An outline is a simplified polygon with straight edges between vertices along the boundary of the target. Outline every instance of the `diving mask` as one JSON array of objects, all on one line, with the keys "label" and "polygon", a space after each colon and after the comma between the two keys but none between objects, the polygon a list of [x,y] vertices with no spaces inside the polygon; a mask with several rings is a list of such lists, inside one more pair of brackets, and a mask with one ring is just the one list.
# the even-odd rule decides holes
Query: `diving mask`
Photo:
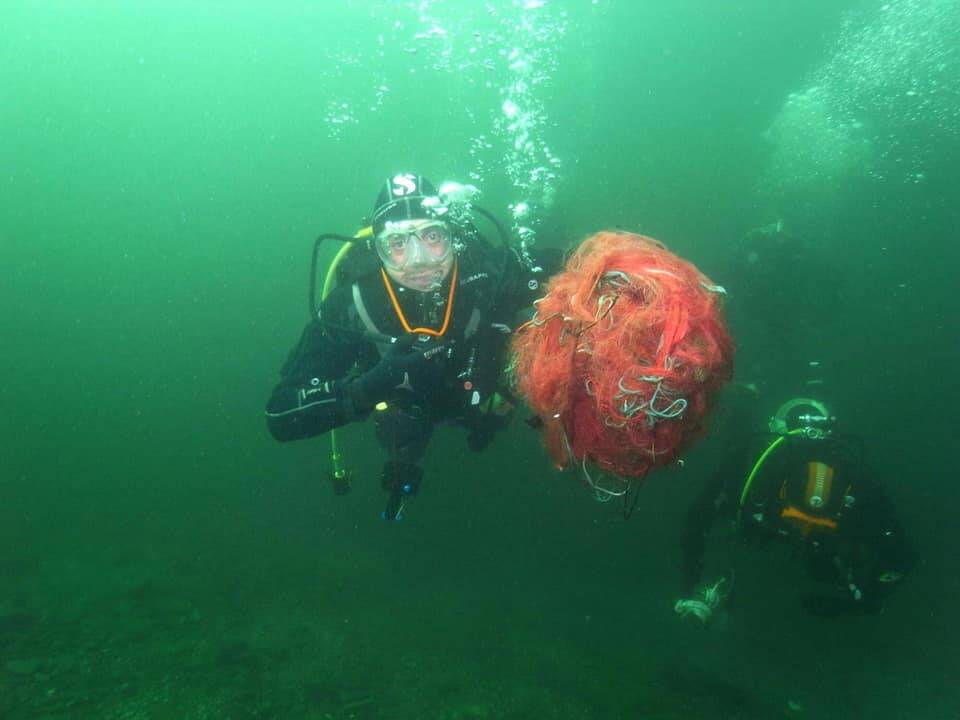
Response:
[{"label": "diving mask", "polygon": [[431,219],[418,219],[388,222],[381,233],[377,235],[374,241],[378,255],[386,267],[393,270],[401,270],[418,265],[440,265],[449,257],[453,249],[452,237],[448,226],[445,222]]}]

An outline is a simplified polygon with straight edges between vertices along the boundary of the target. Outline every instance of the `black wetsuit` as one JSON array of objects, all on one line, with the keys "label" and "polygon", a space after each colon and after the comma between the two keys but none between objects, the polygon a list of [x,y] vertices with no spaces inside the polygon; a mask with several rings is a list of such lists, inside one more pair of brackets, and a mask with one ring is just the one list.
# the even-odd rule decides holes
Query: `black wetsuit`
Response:
[{"label": "black wetsuit", "polygon": [[[788,437],[761,463],[742,508],[738,506],[744,483],[759,456],[777,436],[764,436],[762,443],[745,442],[730,449],[726,462],[720,464],[688,511],[683,540],[683,593],[691,596],[701,581],[708,533],[720,514],[736,518],[737,544],[750,546],[777,538],[794,543],[801,551],[809,577],[833,589],[811,592],[802,599],[805,610],[826,617],[847,612],[876,613],[882,608],[883,597],[915,565],[915,556],[883,488],[863,466],[862,450],[857,439]],[[814,508],[809,504],[811,463],[829,466],[832,472],[832,488],[820,508]],[[744,548],[738,547],[735,554],[742,554]]]},{"label": "black wetsuit", "polygon": [[[323,302],[318,317],[310,321],[281,371],[282,378],[267,403],[267,426],[275,439],[285,441],[313,437],[350,422],[366,418],[379,400],[388,401],[388,410],[375,413],[378,438],[389,454],[384,483],[388,474],[401,475],[400,482],[420,471],[414,466],[422,457],[436,422],[452,422],[467,428],[470,449],[480,450],[507,418],[491,411],[491,401],[497,392],[506,393],[501,384],[510,334],[542,292],[547,278],[560,267],[561,251],[546,248],[534,255],[533,269],[520,262],[516,252],[473,239],[457,258],[456,282],[448,328],[441,339],[406,333],[378,268],[353,282],[339,287]],[[389,397],[369,397],[358,391],[357,376],[375,366],[390,349],[389,336],[438,350],[430,357],[426,377],[420,377],[412,391],[398,390]],[[452,271],[439,289],[425,293],[391,284],[409,327],[442,328],[453,278]],[[360,248],[351,252],[370,252]]]}]

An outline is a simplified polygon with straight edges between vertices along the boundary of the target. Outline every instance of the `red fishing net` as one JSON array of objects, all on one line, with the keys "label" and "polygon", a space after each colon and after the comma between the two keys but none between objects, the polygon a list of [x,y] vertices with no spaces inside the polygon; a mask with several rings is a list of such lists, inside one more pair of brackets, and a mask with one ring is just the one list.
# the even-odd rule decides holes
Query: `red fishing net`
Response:
[{"label": "red fishing net", "polygon": [[607,231],[586,239],[569,259],[564,270],[549,281],[546,297],[537,302],[535,317],[519,329],[513,340],[515,385],[544,423],[545,443],[555,463],[561,468],[574,461],[582,465],[592,486],[600,492],[589,474],[588,464],[625,480],[644,477],[651,469],[675,461],[684,447],[702,431],[713,393],[732,375],[733,345],[720,310],[723,289],[711,283],[695,266],[668,251],[661,243],[641,235]]}]

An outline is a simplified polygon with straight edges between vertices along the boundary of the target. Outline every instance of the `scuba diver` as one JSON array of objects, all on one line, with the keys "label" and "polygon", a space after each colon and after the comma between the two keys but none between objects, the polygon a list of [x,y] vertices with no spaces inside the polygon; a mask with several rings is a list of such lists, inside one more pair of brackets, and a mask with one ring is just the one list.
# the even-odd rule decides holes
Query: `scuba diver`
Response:
[{"label": "scuba diver", "polygon": [[[316,308],[311,286],[311,319],[283,367],[266,409],[267,426],[274,439],[284,442],[317,436],[374,414],[377,440],[388,453],[381,480],[388,497],[384,520],[400,519],[406,498],[417,495],[422,477],[421,462],[434,426],[441,421],[465,427],[469,449],[480,452],[511,418],[514,403],[502,381],[510,333],[523,320],[549,274],[560,266],[562,252],[541,248],[535,261],[526,247],[512,248],[496,218],[470,202],[476,188],[446,182],[438,192],[423,176],[403,172],[386,180],[377,195],[369,226],[348,241],[346,262],[334,261],[327,279],[339,272],[337,285]],[[473,221],[474,211],[486,216],[500,232],[502,247],[494,247],[480,234]],[[334,491],[341,495],[349,489],[349,475],[343,470],[334,441]]]},{"label": "scuba diver", "polygon": [[900,525],[888,496],[864,466],[862,440],[835,429],[835,419],[820,400],[796,397],[783,404],[769,422],[769,433],[763,436],[764,443],[750,452],[754,438],[744,438],[729,448],[726,461],[720,464],[688,511],[683,540],[683,596],[674,606],[677,613],[707,621],[731,591],[732,572],[714,584],[701,585],[708,534],[718,516],[725,511],[734,516],[732,527],[737,536],[729,549],[733,566],[745,547],[780,539],[791,544],[817,589],[806,594],[801,602],[806,611],[825,618],[846,613],[876,614],[882,610],[883,599],[915,565],[915,555]]}]

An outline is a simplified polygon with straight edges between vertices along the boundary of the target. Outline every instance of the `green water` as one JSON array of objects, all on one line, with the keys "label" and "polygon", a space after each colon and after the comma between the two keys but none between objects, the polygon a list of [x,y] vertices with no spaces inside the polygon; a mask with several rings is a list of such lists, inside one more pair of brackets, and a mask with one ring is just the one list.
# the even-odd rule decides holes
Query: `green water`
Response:
[{"label": "green water", "polygon": [[[0,626],[0,718],[444,718],[948,718],[960,705],[954,677],[959,633],[949,614],[959,600],[953,460],[956,392],[960,128],[960,4],[955,0],[806,3],[621,1],[509,2],[10,2],[0,7]],[[510,223],[510,204],[529,202],[538,244],[567,246],[596,229],[621,227],[658,237],[728,288],[730,319],[738,341],[738,381],[758,384],[764,413],[798,390],[827,393],[842,421],[862,435],[922,559],[880,616],[820,621],[801,612],[798,570],[787,556],[759,556],[737,577],[741,592],[723,619],[705,630],[676,618],[681,528],[687,507],[723,451],[724,414],[679,469],[652,476],[631,519],[591,500],[577,475],[553,472],[535,434],[520,422],[467,463],[464,436],[444,428],[433,438],[422,491],[399,526],[381,523],[380,456],[368,425],[340,434],[356,483],[349,497],[332,496],[325,439],[280,446],[265,433],[262,406],[306,318],[307,269],[313,236],[359,228],[383,177],[407,169],[479,185],[483,204]],[[801,240],[799,257],[778,250],[751,256],[741,239],[750,229],[781,219]],[[502,106],[513,96],[525,112],[526,128],[508,127]],[[515,140],[525,128],[532,152],[516,153]]]}]

